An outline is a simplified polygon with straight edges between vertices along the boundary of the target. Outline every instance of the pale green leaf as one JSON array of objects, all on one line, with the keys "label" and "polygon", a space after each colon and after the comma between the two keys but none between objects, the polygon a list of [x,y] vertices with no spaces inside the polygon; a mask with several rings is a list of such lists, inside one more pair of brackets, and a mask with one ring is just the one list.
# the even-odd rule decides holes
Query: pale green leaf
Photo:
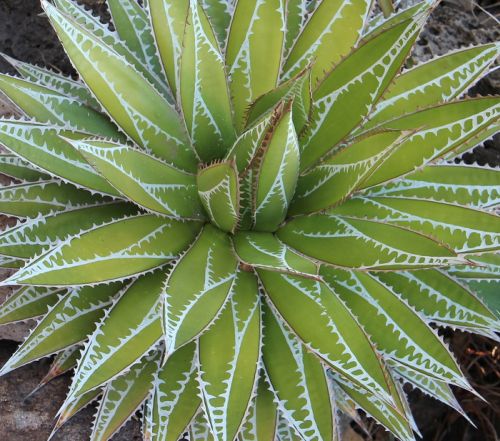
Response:
[{"label": "pale green leaf", "polygon": [[263,284],[266,293],[275,309],[291,329],[302,341],[308,349],[318,355],[334,369],[353,381],[360,389],[369,390],[373,395],[392,402],[391,395],[384,374],[380,359],[372,344],[353,316],[338,297],[329,289],[325,283],[296,276],[258,270],[258,274]]},{"label": "pale green leaf", "polygon": [[4,175],[22,182],[33,182],[50,179],[48,175],[37,169],[16,155],[6,154],[0,154],[0,174]]},{"label": "pale green leaf", "polygon": [[151,211],[174,218],[191,219],[203,219],[203,211],[197,193],[195,176],[180,170],[153,157],[148,154],[122,144],[98,140],[86,139],[84,140],[67,140],[95,169],[104,178],[129,200]]},{"label": "pale green leaf", "polygon": [[192,222],[183,222],[157,217],[153,215],[141,215],[113,222],[69,239],[49,251],[20,270],[3,284],[8,284],[62,286],[67,285],[71,286],[102,282],[129,277],[152,269],[165,264],[169,261],[178,257],[181,253],[192,241],[200,229],[200,224]]},{"label": "pale green leaf", "polygon": [[224,60],[220,52],[216,38],[205,14],[197,0],[190,0],[190,12],[185,29],[180,72],[180,85],[181,103],[186,124],[198,156],[202,162],[207,163],[223,156],[234,141],[235,133],[232,121],[232,113],[228,85],[226,79]]},{"label": "pale green leaf", "polygon": [[158,156],[179,167],[191,171],[196,168],[196,158],[187,138],[180,116],[172,105],[144,79],[142,75],[120,55],[86,29],[70,18],[62,14],[47,1],[43,0],[42,4],[68,55],[86,83],[107,112],[123,131],[140,146],[150,150]]},{"label": "pale green leaf", "polygon": [[[407,229],[384,223],[330,214],[319,214],[294,218],[277,231],[278,237],[289,246],[310,257],[335,266],[364,269],[395,269],[442,266],[459,261],[454,253],[446,247],[430,238]],[[345,204],[338,208],[329,210],[336,213],[341,210]],[[364,211],[358,211],[356,215],[365,215]],[[349,249],[349,253],[344,252]]]},{"label": "pale green leaf", "polygon": [[217,37],[221,48],[225,48],[227,36],[232,15],[234,12],[234,0],[201,0],[201,4],[211,22],[212,26]]},{"label": "pale green leaf", "polygon": [[226,52],[226,62],[231,80],[230,87],[233,104],[236,128],[240,131],[243,127],[244,116],[248,106],[262,95],[276,87],[280,70],[282,46],[284,41],[285,15],[285,0],[239,0],[236,4],[234,13],[230,28]]},{"label": "pale green leaf", "polygon": [[161,323],[160,316],[161,292],[166,276],[162,269],[141,277],[127,286],[119,299],[106,311],[106,315],[90,338],[84,350],[72,383],[69,395],[77,397],[106,383],[126,371],[152,349],[155,344],[161,339]]},{"label": "pale green leaf", "polygon": [[87,287],[70,290],[65,296],[61,297],[57,304],[48,312],[0,371],[2,375],[26,364],[57,352],[85,340],[95,330],[96,324],[105,314],[105,308],[112,303],[114,296],[119,295],[121,284],[116,283],[97,287]]},{"label": "pale green leaf", "polygon": [[200,337],[198,347],[201,391],[204,404],[212,431],[218,440],[225,441],[234,440],[243,422],[252,398],[257,380],[261,346],[261,316],[258,281],[253,273],[240,271],[236,276],[231,296],[224,309],[211,328]]},{"label": "pale green leaf", "polygon": [[240,207],[239,181],[235,164],[236,163],[232,162],[219,162],[202,169],[198,172],[197,179],[197,186],[200,199],[213,224],[224,231],[230,232],[234,232],[238,224]]},{"label": "pale green leaf", "polygon": [[313,88],[325,77],[325,71],[329,70],[351,51],[361,34],[366,19],[371,7],[371,0],[353,0],[349,1],[337,0],[323,0],[319,4],[295,42],[284,64],[282,79],[289,79],[305,68],[309,63],[313,61],[312,74]]},{"label": "pale green leaf", "polygon": [[59,289],[39,287],[22,287],[9,296],[0,306],[0,325],[34,318],[42,315],[46,313],[50,307],[57,303],[61,294],[63,294],[63,290]]},{"label": "pale green leaf", "polygon": [[212,226],[207,224],[192,246],[175,265],[169,276],[164,292],[164,316],[163,325],[168,353],[191,341],[204,331],[214,320],[226,301],[235,277],[237,263],[229,236]]},{"label": "pale green leaf", "polygon": [[263,362],[273,390],[277,396],[279,409],[287,421],[301,435],[302,439],[310,441],[332,441],[335,436],[335,422],[331,391],[329,388],[326,373],[326,369],[318,357],[306,349],[302,343],[285,328],[284,324],[277,319],[269,308],[264,307],[264,330]]}]

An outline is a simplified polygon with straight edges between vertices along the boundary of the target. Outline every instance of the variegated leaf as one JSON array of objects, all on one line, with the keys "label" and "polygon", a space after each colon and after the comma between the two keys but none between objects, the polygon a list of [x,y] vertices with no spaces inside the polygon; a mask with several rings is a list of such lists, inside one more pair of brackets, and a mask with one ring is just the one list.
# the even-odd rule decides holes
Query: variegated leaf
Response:
[{"label": "variegated leaf", "polygon": [[157,377],[153,383],[152,395],[147,404],[146,412],[149,416],[149,436],[148,441],[177,441],[182,435],[200,407],[201,402],[198,389],[196,359],[195,354],[197,345],[193,342],[186,345],[169,355],[164,365],[159,371]]},{"label": "variegated leaf", "polygon": [[404,61],[418,34],[424,20],[424,16],[420,15],[388,30],[370,40],[352,52],[347,58],[331,71],[325,79],[313,93],[313,105],[311,123],[301,138],[302,153],[301,158],[301,170],[306,170],[319,161],[323,156],[329,152],[357,126],[370,111],[375,101],[380,97],[392,80]]},{"label": "variegated leaf", "polygon": [[[144,65],[143,69],[150,75],[154,75],[155,83],[162,83],[166,81],[163,77],[162,67],[158,57],[150,23],[146,13],[136,0],[108,0],[107,4],[112,17],[112,21],[120,38],[126,45],[140,60]],[[162,84],[159,89],[163,91],[169,90]]]},{"label": "variegated leaf", "polygon": [[132,417],[147,397],[151,388],[155,374],[159,368],[163,351],[155,351],[151,354],[147,355],[141,360],[139,364],[133,367],[125,374],[111,381],[105,386],[103,394],[95,420],[90,440],[93,441],[107,441]]},{"label": "variegated leaf", "polygon": [[[426,236],[407,229],[384,223],[330,214],[319,214],[294,218],[277,231],[278,237],[289,246],[310,257],[335,266],[364,269],[397,269],[442,266],[458,262],[456,255],[448,248]],[[342,210],[338,208],[329,210],[333,212]],[[344,252],[349,249],[349,253]]]},{"label": "variegated leaf", "polygon": [[284,64],[282,79],[289,79],[305,68],[310,62],[314,63],[312,69],[312,82],[314,89],[319,81],[323,79],[326,71],[336,64],[351,51],[361,34],[371,6],[371,0],[353,0],[349,1],[335,0],[324,0],[319,4],[295,42]]},{"label": "variegated leaf", "polygon": [[326,374],[326,369],[316,355],[308,351],[304,346],[273,314],[269,307],[264,307],[264,336],[263,357],[264,365],[274,392],[277,397],[279,409],[290,425],[301,435],[301,439],[312,441],[331,441],[336,439],[336,433],[333,403]]},{"label": "variegated leaf", "polygon": [[407,139],[389,159],[364,183],[364,187],[372,186],[389,180],[405,174],[431,161],[437,160],[473,138],[476,146],[482,140],[484,135],[489,133],[490,125],[499,126],[500,104],[500,98],[494,97],[479,98],[464,100],[425,109],[383,124],[381,128],[409,131],[418,130]]},{"label": "variegated leaf", "polygon": [[283,416],[284,415],[279,415],[279,418],[277,428],[276,437],[276,441],[303,441],[303,438],[298,434],[296,430]]},{"label": "variegated leaf", "polygon": [[150,150],[160,157],[180,168],[193,171],[196,167],[196,158],[190,145],[179,115],[172,105],[149,84],[140,73],[112,48],[69,17],[62,14],[53,6],[45,0],[42,4],[68,55],[86,83],[107,112],[123,131],[140,146]]},{"label": "variegated leaf", "polygon": [[0,90],[19,108],[27,115],[34,118],[41,123],[50,123],[69,130],[78,131],[118,139],[122,138],[114,125],[103,115],[81,103],[80,101],[62,94],[39,84],[30,81],[0,73]]},{"label": "variegated leaf", "polygon": [[224,309],[211,328],[200,337],[198,353],[202,397],[212,431],[218,441],[233,441],[241,428],[255,389],[261,352],[261,314],[258,281],[253,273],[241,271],[236,276],[231,296]]},{"label": "variegated leaf", "polygon": [[75,140],[89,135],[59,129],[52,126],[26,121],[0,120],[0,143],[12,152],[44,171],[50,174],[88,189],[109,195],[118,196],[119,194],[104,178],[100,176],[66,140],[62,139],[59,135]]},{"label": "variegated leaf", "polygon": [[500,254],[496,253],[487,253],[480,255],[473,255],[467,257],[468,262],[450,268],[449,272],[454,276],[461,279],[468,280],[495,279],[500,277]]},{"label": "variegated leaf", "polygon": [[88,392],[78,397],[68,397],[63,404],[60,409],[58,413],[58,418],[54,428],[52,432],[51,437],[66,423],[74,416],[79,412],[85,408],[98,399],[103,392],[101,388],[99,388]]},{"label": "variegated leaf", "polygon": [[392,402],[392,400],[379,357],[367,336],[341,300],[322,282],[301,277],[259,270],[258,273],[268,297],[275,309],[291,329],[302,341],[308,349],[319,356],[333,368],[354,382],[360,389],[369,390],[373,395]]},{"label": "variegated leaf", "polygon": [[284,40],[285,18],[285,0],[239,0],[236,4],[234,13],[230,28],[226,53],[226,62],[231,80],[230,86],[235,118],[235,124],[238,130],[242,130],[244,122],[244,116],[248,106],[260,96],[268,92],[277,85],[281,62],[281,53]]},{"label": "variegated leaf", "polygon": [[166,264],[170,260],[177,258],[192,241],[200,229],[200,224],[193,222],[183,222],[157,217],[153,215],[141,215],[116,221],[68,239],[33,261],[9,278],[4,284],[63,286],[70,286],[100,283],[132,276]]},{"label": "variegated leaf", "polygon": [[215,441],[215,438],[212,433],[209,425],[206,419],[203,411],[200,411],[195,417],[189,429],[189,433],[190,441]]},{"label": "variegated leaf", "polygon": [[262,95],[252,104],[247,113],[246,120],[246,127],[251,127],[263,118],[277,106],[281,101],[286,102],[293,100],[293,115],[294,127],[299,134],[309,120],[312,102],[311,79],[311,69],[308,67],[294,77],[278,86],[267,93]]},{"label": "variegated leaf", "polygon": [[110,199],[100,197],[87,191],[78,189],[72,185],[53,180],[32,183],[15,185],[4,187],[0,187],[0,212],[7,215],[15,216],[21,218],[35,218],[40,215],[47,215],[55,212],[81,208],[88,206],[94,206],[99,203],[110,202]]},{"label": "variegated leaf", "polygon": [[43,67],[34,65],[9,57],[4,54],[0,54],[4,59],[10,63],[23,78],[30,81],[53,90],[63,95],[80,101],[84,104],[97,110],[101,107],[94,98],[91,93],[83,83],[70,77]]},{"label": "variegated leaf", "polygon": [[70,237],[93,229],[104,224],[136,214],[137,210],[134,206],[124,203],[110,203],[103,205],[90,206],[78,209],[59,212],[48,216],[40,216],[7,229],[0,233],[0,254],[23,259],[30,259],[59,244]]},{"label": "variegated leaf", "polygon": [[235,140],[235,133],[232,122],[232,114],[228,86],[226,79],[224,60],[218,46],[216,37],[198,0],[190,0],[189,14],[184,35],[180,74],[180,92],[184,118],[198,156],[202,162],[207,163],[223,156]]},{"label": "variegated leaf", "polygon": [[357,318],[361,325],[371,337],[373,343],[387,358],[391,358],[422,372],[439,380],[448,382],[465,388],[469,387],[455,360],[446,347],[436,334],[414,310],[403,301],[390,289],[379,282],[372,276],[365,273],[340,270],[323,267],[321,273],[327,283],[342,300]]},{"label": "variegated leaf", "polygon": [[232,15],[234,12],[234,0],[201,0],[201,4],[211,22],[212,26],[217,37],[221,48],[225,48],[227,36]]},{"label": "variegated leaf", "polygon": [[7,298],[0,306],[0,325],[34,318],[45,314],[47,310],[58,302],[60,295],[65,292],[61,289],[38,287],[33,287],[23,287],[19,289]]},{"label": "variegated leaf", "polygon": [[109,23],[103,23],[100,17],[93,14],[92,10],[81,4],[73,0],[54,0],[54,3],[61,12],[84,28],[91,34],[100,39],[118,54],[123,57],[126,62],[132,64],[136,70],[137,70],[166,97],[170,99],[170,92],[166,86],[162,76],[159,74],[140,58],[126,42],[121,39],[117,32],[110,30]]},{"label": "variegated leaf", "polygon": [[57,352],[85,340],[94,330],[97,322],[104,316],[105,310],[112,302],[114,297],[120,294],[120,284],[116,283],[97,287],[87,287],[70,290],[68,294],[60,298],[57,304],[48,312],[14,354],[2,368],[0,374],[3,375],[21,366]]},{"label": "variegated leaf", "polygon": [[0,256],[0,268],[9,269],[17,269],[21,267],[25,264],[25,261],[21,260],[20,260],[6,256]]},{"label": "variegated leaf", "polygon": [[300,36],[309,17],[309,0],[288,0],[286,6],[286,29],[284,49],[284,54],[285,58],[289,53],[298,37]]},{"label": "variegated leaf", "polygon": [[423,314],[431,321],[447,326],[463,329],[482,334],[491,335],[491,331],[500,330],[500,326],[494,314],[488,310],[476,296],[462,284],[455,279],[438,270],[421,270],[419,271],[392,273],[381,273],[376,276],[411,305],[415,309]]},{"label": "variegated leaf", "polygon": [[63,350],[56,355],[53,360],[49,370],[37,387],[31,394],[31,395],[47,384],[54,379],[74,369],[77,365],[77,363],[80,357],[80,353],[82,346],[78,344],[75,345]]},{"label": "variegated leaf", "polygon": [[0,174],[4,175],[22,182],[33,182],[51,179],[48,175],[37,169],[16,155],[6,154],[0,154]]},{"label": "variegated leaf", "polygon": [[270,139],[262,148],[256,169],[252,206],[253,228],[259,231],[275,231],[285,218],[289,204],[294,193],[298,177],[300,162],[300,156],[297,135],[293,124],[291,104],[287,104],[278,110],[278,118],[269,135]]},{"label": "variegated leaf", "polygon": [[199,203],[195,177],[161,161],[145,153],[125,145],[101,140],[86,139],[84,140],[66,140],[93,166],[95,170],[128,199],[153,212],[180,219],[203,219],[202,208]]},{"label": "variegated leaf", "polygon": [[438,201],[475,208],[485,208],[494,207],[500,204],[500,188],[498,184],[500,180],[500,170],[484,166],[460,164],[446,164],[429,165],[408,175],[401,179],[396,180],[377,186],[366,189],[365,194],[372,197],[387,196],[424,199]]},{"label": "variegated leaf", "polygon": [[267,379],[265,380],[262,373],[257,386],[257,393],[250,407],[248,416],[237,438],[238,441],[275,441],[276,439],[278,420],[278,414],[277,405],[274,399],[274,395],[271,391]]},{"label": "variegated leaf", "polygon": [[168,354],[178,348],[194,339],[208,327],[216,317],[226,301],[235,277],[237,263],[230,239],[226,234],[207,224],[192,246],[181,258],[174,267],[168,278],[164,293],[164,317],[163,324]]},{"label": "variegated leaf", "polygon": [[315,276],[318,272],[318,266],[315,261],[310,260],[306,257],[295,252],[282,242],[272,233],[267,233],[242,231],[235,234],[233,241],[237,255],[241,262],[252,267],[279,271],[281,272],[301,274],[305,276]]},{"label": "variegated leaf", "polygon": [[500,44],[487,44],[453,52],[442,57],[438,57],[409,70],[396,78],[381,101],[373,110],[368,123],[364,125],[364,129],[375,126],[381,123],[398,117],[403,114],[411,113],[419,109],[455,99],[468,90],[474,82],[481,78],[500,54]]},{"label": "variegated leaf", "polygon": [[105,316],[87,343],[73,380],[70,391],[69,396],[77,397],[104,384],[130,369],[136,362],[153,348],[161,339],[161,321],[160,316],[161,292],[166,276],[164,270],[159,270],[141,277],[127,286],[119,299],[106,312]]},{"label": "variegated leaf", "polygon": [[393,369],[394,374],[404,381],[419,389],[426,394],[440,401],[453,408],[463,415],[467,420],[468,418],[456,399],[448,383],[440,381],[425,375],[420,372],[410,368],[407,366],[398,362],[390,360],[389,363]]},{"label": "variegated leaf", "polygon": [[339,203],[348,198],[362,183],[365,179],[373,173],[401,142],[401,132],[397,131],[377,132],[356,140],[345,147],[332,157],[324,161],[310,171],[300,176],[297,184],[297,188],[289,211],[290,215],[304,214],[322,210]]},{"label": "variegated leaf", "polygon": [[[433,237],[459,253],[469,253],[479,251],[497,250],[500,246],[500,226],[499,217],[493,213],[455,205],[419,199],[396,197],[365,197],[361,196],[350,199],[340,206],[329,210],[329,213],[337,215],[368,219],[386,224],[386,228],[391,228],[391,225],[407,228],[419,233]],[[365,220],[361,222],[369,222]]]},{"label": "variegated leaf", "polygon": [[366,389],[360,388],[353,382],[337,374],[333,374],[333,387],[335,395],[341,395],[353,407],[364,409],[368,416],[372,417],[379,423],[398,436],[401,441],[415,441],[411,425],[406,415],[399,408],[390,405],[385,401],[367,391]]},{"label": "variegated leaf", "polygon": [[230,232],[234,232],[238,224],[240,207],[239,181],[235,163],[231,161],[216,163],[200,170],[197,176],[197,186],[200,199],[213,224],[224,231]]}]

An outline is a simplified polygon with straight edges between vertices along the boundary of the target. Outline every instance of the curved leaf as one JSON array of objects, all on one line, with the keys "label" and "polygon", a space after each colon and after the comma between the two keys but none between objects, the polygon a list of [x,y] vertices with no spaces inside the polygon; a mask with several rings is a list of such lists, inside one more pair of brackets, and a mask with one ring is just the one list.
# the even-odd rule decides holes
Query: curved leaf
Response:
[{"label": "curved leaf", "polygon": [[170,274],[164,292],[164,317],[163,324],[168,354],[172,352],[183,345],[191,341],[204,331],[214,320],[226,301],[235,277],[237,263],[229,237],[224,233],[210,225],[206,225],[192,246],[177,263]]},{"label": "curved leaf", "polygon": [[[6,154],[0,154],[0,173],[14,179],[24,182],[33,182],[50,179],[48,175],[35,168],[16,155]],[[2,141],[2,145],[5,146],[5,145]]]},{"label": "curved leaf", "polygon": [[179,256],[184,249],[190,244],[200,229],[199,223],[185,223],[149,215],[141,215],[113,222],[77,236],[70,238],[27,265],[7,280],[3,284],[70,286],[104,282],[117,279],[121,279],[156,268]]}]

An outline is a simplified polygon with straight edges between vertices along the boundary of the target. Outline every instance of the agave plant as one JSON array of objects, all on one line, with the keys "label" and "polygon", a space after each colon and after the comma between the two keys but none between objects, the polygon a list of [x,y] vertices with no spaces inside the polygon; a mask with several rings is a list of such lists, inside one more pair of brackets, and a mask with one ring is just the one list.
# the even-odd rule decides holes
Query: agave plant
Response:
[{"label": "agave plant", "polygon": [[37,359],[57,354],[43,384],[63,372],[74,370],[73,381],[55,429],[91,402],[99,401],[91,440],[108,440],[142,407],[144,440],[197,440],[238,441],[340,440],[338,413],[357,419],[359,408],[402,440],[413,440],[416,430],[403,388],[404,382],[461,411],[450,386],[473,391],[436,328],[446,326],[495,338],[500,326],[496,314],[477,295],[491,296],[499,276],[499,170],[453,162],[499,129],[500,98],[459,99],[473,83],[487,73],[500,52],[498,43],[469,47],[400,72],[435,2],[425,1],[386,17],[373,14],[371,0],[147,0],[108,0],[113,29],[72,0],[42,1],[42,6],[81,79],[69,78],[48,69],[9,59],[21,76],[0,75],[0,89],[25,113],[21,119],[0,119],[0,142],[10,153],[0,156],[0,171],[12,177],[14,184],[1,188],[0,211],[20,221],[0,234],[1,266],[17,269],[3,284],[21,286],[0,308],[0,324],[40,317],[36,327],[1,370],[2,375]]}]

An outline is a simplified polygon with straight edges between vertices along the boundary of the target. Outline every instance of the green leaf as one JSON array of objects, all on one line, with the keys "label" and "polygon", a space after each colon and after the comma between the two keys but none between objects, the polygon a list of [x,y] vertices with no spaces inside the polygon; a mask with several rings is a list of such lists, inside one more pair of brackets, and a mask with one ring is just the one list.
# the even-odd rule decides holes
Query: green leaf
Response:
[{"label": "green leaf", "polygon": [[422,15],[387,30],[356,49],[343,61],[329,73],[325,79],[313,93],[313,104],[311,124],[301,137],[302,156],[301,165],[301,170],[306,170],[318,162],[323,156],[329,152],[351,132],[363,119],[370,111],[374,103],[383,93],[399,70],[415,40],[424,20]]},{"label": "green leaf", "polygon": [[[278,237],[284,242],[301,253],[321,261],[335,266],[364,269],[397,269],[441,266],[457,262],[455,254],[446,247],[426,236],[406,229],[385,223],[345,217],[341,215],[318,214],[309,216],[303,216],[295,218],[290,221],[278,231]],[[341,208],[329,210],[337,214]],[[356,213],[366,215],[362,209]],[[349,253],[344,252],[349,249]]]},{"label": "green leaf", "polygon": [[160,75],[145,62],[144,62],[140,56],[133,51],[117,32],[110,30],[108,23],[103,23],[100,16],[94,15],[92,9],[87,9],[88,5],[80,4],[72,0],[54,0],[54,4],[56,5],[60,12],[73,20],[95,37],[101,40],[123,58],[128,63],[132,64],[136,70],[142,74],[148,82],[154,85],[166,98],[170,98],[170,92],[166,86],[163,77]]},{"label": "green leaf", "polygon": [[121,279],[150,270],[178,257],[181,253],[192,241],[200,229],[199,223],[170,220],[152,215],[141,215],[113,222],[69,239],[47,252],[11,277],[4,284],[64,286],[92,284]]},{"label": "green leaf", "polygon": [[226,80],[224,60],[220,52],[215,35],[202,8],[196,0],[190,0],[190,12],[185,29],[180,72],[180,92],[184,118],[196,151],[201,161],[207,163],[224,155],[235,139],[235,133],[232,121],[231,106],[228,87]]},{"label": "green leaf", "polygon": [[261,317],[258,281],[253,273],[240,271],[236,276],[231,297],[220,315],[209,330],[200,337],[198,351],[202,397],[212,431],[217,439],[223,441],[230,441],[234,440],[243,422],[251,401],[257,381],[261,346]]},{"label": "green leaf", "polygon": [[54,353],[83,341],[95,330],[96,323],[104,316],[105,308],[110,305],[120,289],[120,283],[95,287],[87,287],[70,290],[68,294],[61,298],[58,302],[43,318],[29,336],[2,368],[0,375],[3,375],[19,367]]},{"label": "green leaf", "polygon": [[244,116],[248,106],[260,96],[275,88],[278,83],[281,61],[281,55],[284,38],[285,19],[284,0],[246,0],[237,2],[230,29],[226,51],[226,62],[231,80],[230,86],[235,118],[235,122],[238,132],[242,130],[244,122]]},{"label": "green leaf", "polygon": [[334,369],[353,381],[361,389],[369,390],[373,394],[391,403],[392,399],[385,378],[380,359],[374,347],[354,317],[334,293],[329,289],[325,283],[296,276],[258,270],[258,274],[263,284],[266,293],[275,309],[294,333],[298,336],[308,349],[319,356]]},{"label": "green leaf", "polygon": [[10,57],[4,54],[0,54],[5,60],[11,64],[21,76],[27,80],[53,90],[63,95],[74,99],[80,101],[84,104],[97,110],[101,109],[99,105],[85,85],[81,82],[70,77],[43,67],[30,64]]},{"label": "green leaf", "polygon": [[0,120],[0,142],[9,150],[44,171],[80,186],[102,193],[115,196],[120,195],[104,178],[100,176],[68,142],[59,136],[65,136],[72,139],[77,139],[89,136],[86,134],[63,130],[54,127],[33,122],[9,120]]},{"label": "green leaf", "polygon": [[[143,70],[149,73],[159,82],[163,83],[165,80],[163,76],[162,67],[158,57],[150,23],[146,13],[136,0],[108,0],[107,4],[112,17],[112,21],[120,38],[125,44],[140,60],[144,66]],[[165,87],[160,87],[160,90],[165,90]]]},{"label": "green leaf", "polygon": [[207,224],[192,246],[177,263],[170,274],[164,292],[164,317],[163,324],[168,354],[178,348],[194,339],[204,331],[214,320],[226,301],[235,277],[237,263],[229,237],[224,233]]},{"label": "green leaf", "polygon": [[226,42],[227,34],[234,9],[234,4],[233,0],[201,0],[201,4],[211,23],[219,42],[220,47],[224,49]]},{"label": "green leaf", "polygon": [[331,268],[323,267],[320,272],[328,284],[358,319],[361,325],[371,337],[373,343],[387,358],[396,360],[414,369],[440,380],[466,388],[470,388],[453,357],[437,335],[415,311],[397,296],[394,291],[382,284],[373,277],[365,273],[339,270]]},{"label": "green leaf", "polygon": [[308,8],[309,4],[309,0],[288,0],[286,6],[286,35],[284,49],[285,58],[292,48],[295,42],[302,32],[309,17],[309,13]]},{"label": "green leaf", "polygon": [[[9,154],[0,154],[0,173],[14,179],[24,182],[33,182],[50,179],[48,175],[36,169],[18,156]],[[2,145],[5,146],[5,145],[2,141]]]},{"label": "green leaf", "polygon": [[[334,379],[333,386],[335,395],[343,395],[345,400],[354,407],[363,409],[366,413],[393,433],[402,441],[415,441],[411,425],[406,416],[401,410],[394,406],[389,405],[387,402],[374,395],[368,390],[359,387],[353,382],[337,374],[333,374]],[[391,382],[394,390],[394,383]]]},{"label": "green leaf", "polygon": [[233,161],[216,163],[200,170],[197,177],[197,186],[200,199],[213,224],[223,231],[234,232],[238,224],[240,208],[239,181],[235,163]]},{"label": "green leaf", "polygon": [[271,233],[241,231],[236,233],[233,239],[235,250],[241,262],[252,267],[273,270],[288,273],[315,276],[318,272],[318,265],[304,256],[295,252],[287,246]]},{"label": "green leaf", "polygon": [[182,46],[187,17],[188,16],[189,0],[148,0],[148,10],[154,38],[157,46],[164,70],[174,97],[177,99],[179,94],[180,68],[180,63],[182,52]]},{"label": "green leaf", "polygon": [[280,413],[277,428],[276,441],[301,441],[304,439],[299,435],[298,435],[296,430]]},{"label": "green leaf", "polygon": [[95,170],[128,199],[153,212],[180,219],[203,219],[203,211],[198,199],[195,176],[177,169],[145,153],[122,144],[98,140],[86,139],[82,140],[67,141],[93,166]]},{"label": "green leaf", "polygon": [[150,150],[158,156],[185,170],[194,170],[196,166],[196,158],[190,145],[179,115],[172,105],[150,85],[138,71],[108,45],[70,18],[62,14],[48,2],[43,0],[42,4],[68,55],[86,83],[107,112],[123,131],[140,146]]},{"label": "green leaf", "polygon": [[110,202],[110,199],[100,197],[87,191],[78,189],[72,185],[53,180],[49,180],[33,183],[14,185],[0,188],[0,212],[7,215],[23,218],[34,218],[40,215],[48,215],[55,212],[81,208],[87,206],[94,206],[98,203]]},{"label": "green leaf", "polygon": [[313,60],[312,75],[312,83],[314,88],[324,77],[326,71],[336,64],[351,51],[361,34],[366,19],[371,7],[371,0],[353,0],[348,2],[340,0],[325,0],[320,3],[295,42],[284,64],[282,79],[289,79],[305,68]]},{"label": "green leaf", "polygon": [[408,175],[401,179],[396,180],[377,186],[366,189],[365,194],[372,197],[386,196],[424,199],[477,208],[489,208],[500,204],[500,189],[498,185],[500,181],[500,170],[484,166],[460,164],[443,163],[436,165],[429,165]]},{"label": "green leaf", "polygon": [[453,100],[468,90],[472,84],[484,75],[500,54],[500,45],[494,44],[486,44],[453,52],[444,56],[438,57],[411,69],[396,78],[381,101],[376,106],[371,115],[368,123],[364,124],[363,129],[375,126],[382,122],[396,118],[403,114],[412,113],[422,108]]},{"label": "green leaf", "polygon": [[498,118],[500,114],[500,98],[491,97],[464,100],[433,107],[419,111],[384,124],[381,128],[409,131],[416,130],[380,168],[364,183],[364,187],[369,187],[389,180],[405,174],[422,165],[441,157],[474,138],[474,146],[481,142],[484,134],[489,134],[488,130],[492,124],[498,125]]},{"label": "green leaf", "polygon": [[411,305],[415,309],[425,315],[430,321],[447,326],[455,327],[477,333],[491,335],[491,331],[500,329],[500,325],[495,317],[473,293],[455,279],[438,270],[420,270],[419,271],[392,273],[381,273],[377,274],[378,279],[388,286]]},{"label": "green leaf", "polygon": [[130,371],[108,383],[105,388],[94,423],[93,430],[91,436],[91,441],[108,441],[135,413],[148,396],[155,374],[159,368],[161,360],[162,351],[154,351],[153,353],[144,357],[137,366],[132,367]]},{"label": "green leaf", "polygon": [[278,419],[277,405],[274,401],[274,395],[271,391],[267,381],[261,374],[257,388],[257,393],[250,407],[248,416],[242,428],[238,437],[238,441],[275,441],[275,437],[277,429]]},{"label": "green leaf", "polygon": [[251,127],[273,110],[281,101],[286,102],[293,100],[293,113],[292,113],[295,129],[299,134],[309,120],[312,102],[311,79],[311,69],[308,67],[291,79],[284,82],[280,85],[267,93],[262,95],[252,104],[247,113],[246,120],[246,127]]},{"label": "green leaf", "polygon": [[199,408],[201,403],[199,396],[197,377],[196,346],[194,342],[186,345],[169,355],[164,365],[159,371],[157,377],[153,383],[152,398],[148,401],[146,412],[149,416],[150,431],[148,441],[177,441],[183,434]]},{"label": "green leaf", "polygon": [[56,355],[53,360],[49,370],[37,387],[31,394],[32,395],[42,387],[44,386],[54,379],[68,372],[73,370],[77,365],[77,363],[80,357],[80,353],[82,346],[78,344],[75,345],[63,350]]},{"label": "green leaf", "polygon": [[32,258],[51,248],[56,246],[65,240],[80,233],[94,229],[99,226],[137,213],[137,209],[132,205],[125,203],[111,203],[103,205],[90,206],[78,209],[60,212],[47,216],[41,216],[4,230],[0,234],[0,250],[1,254],[23,259]]},{"label": "green leaf", "polygon": [[500,245],[500,223],[497,215],[493,213],[450,204],[411,198],[389,197],[355,197],[338,207],[328,210],[333,214],[343,216],[361,217],[386,224],[384,228],[392,228],[391,225],[395,225],[409,229],[434,238],[460,253],[469,253],[479,251],[497,250]]},{"label": "green leaf", "polygon": [[37,287],[22,287],[7,298],[0,306],[0,325],[34,318],[42,315],[46,313],[48,309],[58,302],[60,295],[65,292],[60,289]]},{"label": "green leaf", "polygon": [[285,218],[289,204],[293,196],[298,178],[300,159],[299,147],[297,137],[293,123],[291,106],[289,104],[279,109],[276,122],[270,134],[270,140],[264,144],[262,154],[256,169],[255,184],[252,212],[254,229],[261,231],[275,231]]},{"label": "green leaf", "polygon": [[14,259],[7,256],[0,256],[0,268],[9,269],[17,269],[23,266],[24,266],[25,262],[26,261]]},{"label": "green leaf", "polygon": [[315,441],[332,440],[335,436],[335,422],[333,405],[325,368],[315,354],[308,351],[300,341],[290,333],[281,322],[276,319],[270,309],[266,307],[264,311],[264,336],[263,357],[264,365],[274,391],[278,399],[278,407],[288,421],[301,436],[305,440]]},{"label": "green leaf", "polygon": [[190,441],[216,441],[207,422],[203,411],[200,411],[195,417],[190,427],[189,433]]},{"label": "green leaf", "polygon": [[401,142],[401,132],[395,131],[376,132],[363,138],[358,139],[346,146],[333,156],[299,177],[296,191],[288,215],[304,214],[322,210],[342,202],[350,196],[362,183],[368,177],[378,168]]},{"label": "green leaf", "polygon": [[34,118],[41,123],[50,123],[71,130],[84,132],[118,139],[122,138],[114,125],[103,115],[81,103],[80,101],[38,84],[30,81],[0,73],[0,90],[18,107],[28,116]]},{"label": "green leaf", "polygon": [[72,383],[69,395],[77,397],[104,384],[130,369],[136,362],[153,348],[161,338],[161,323],[160,316],[161,292],[166,276],[164,270],[158,270],[136,280],[126,288],[116,303],[106,311],[106,315],[88,341]]}]

